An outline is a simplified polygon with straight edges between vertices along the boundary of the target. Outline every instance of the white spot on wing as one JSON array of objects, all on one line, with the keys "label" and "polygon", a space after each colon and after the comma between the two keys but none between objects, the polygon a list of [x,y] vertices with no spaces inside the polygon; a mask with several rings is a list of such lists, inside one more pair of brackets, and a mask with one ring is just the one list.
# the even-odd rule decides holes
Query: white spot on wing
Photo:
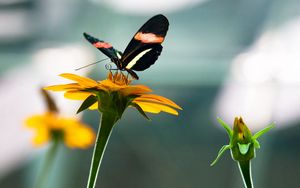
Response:
[{"label": "white spot on wing", "polygon": [[151,48],[146,50],[145,50],[141,52],[135,57],[130,61],[126,67],[127,69],[131,69],[141,57],[151,50],[153,49]]},{"label": "white spot on wing", "polygon": [[118,59],[121,59],[121,54],[118,52],[116,52]]}]

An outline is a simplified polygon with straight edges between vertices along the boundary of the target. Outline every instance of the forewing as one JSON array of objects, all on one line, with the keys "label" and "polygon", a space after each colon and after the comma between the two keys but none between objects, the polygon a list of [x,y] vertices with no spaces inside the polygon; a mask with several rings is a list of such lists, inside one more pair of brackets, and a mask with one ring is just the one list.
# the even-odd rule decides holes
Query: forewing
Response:
[{"label": "forewing", "polygon": [[135,51],[131,54],[132,58],[131,57],[127,58],[131,60],[130,61],[126,66],[125,68],[127,69],[131,69],[137,71],[142,71],[148,68],[153,64],[154,64],[158,57],[161,53],[162,49],[162,46],[159,44],[150,44],[145,46],[144,46]]},{"label": "forewing", "polygon": [[107,56],[112,59],[114,59],[118,58],[117,56],[117,52],[112,46],[112,45],[104,41],[98,39],[86,33],[83,33],[83,34],[86,39],[87,40],[95,47],[98,49]]},{"label": "forewing", "polygon": [[[165,37],[168,30],[169,24],[168,20],[164,15],[159,14],[151,18],[139,29],[130,42],[126,48],[121,59],[122,63],[122,67],[126,67],[137,55],[145,50],[152,48],[150,47],[155,47],[151,51],[147,52],[143,58],[136,61],[145,65],[138,65],[132,66],[132,70],[134,68],[138,69],[143,70],[154,64],[161,52],[162,48],[160,44],[163,42]],[[154,56],[149,58],[150,54]],[[141,60],[146,60],[144,62]]]}]

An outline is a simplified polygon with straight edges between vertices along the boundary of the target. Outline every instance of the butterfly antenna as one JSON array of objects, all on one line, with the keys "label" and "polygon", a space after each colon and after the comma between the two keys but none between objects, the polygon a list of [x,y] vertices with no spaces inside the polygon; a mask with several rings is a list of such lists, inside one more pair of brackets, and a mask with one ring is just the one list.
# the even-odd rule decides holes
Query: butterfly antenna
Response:
[{"label": "butterfly antenna", "polygon": [[113,75],[111,69],[112,71],[112,67],[111,64],[107,63],[109,64],[105,64],[106,71],[107,70],[109,70],[110,74]]},{"label": "butterfly antenna", "polygon": [[101,60],[100,60],[90,64],[83,66],[79,68],[75,69],[75,71],[77,71],[90,66],[101,62],[106,60],[110,58],[106,58]]}]

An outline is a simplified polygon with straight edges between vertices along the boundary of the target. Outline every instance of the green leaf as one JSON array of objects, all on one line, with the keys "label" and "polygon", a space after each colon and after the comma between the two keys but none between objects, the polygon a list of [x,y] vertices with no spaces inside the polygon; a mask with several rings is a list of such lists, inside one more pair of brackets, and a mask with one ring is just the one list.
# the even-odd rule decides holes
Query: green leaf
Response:
[{"label": "green leaf", "polygon": [[260,143],[255,139],[254,138],[253,143],[255,148],[259,149],[260,147]]},{"label": "green leaf", "polygon": [[224,147],[223,145],[221,149],[220,149],[216,158],[210,165],[211,166],[215,165],[226,150],[230,149],[232,147],[229,145],[224,145]]},{"label": "green leaf", "polygon": [[255,140],[270,130],[275,127],[275,123],[273,123],[271,124],[265,128],[256,133],[256,134],[251,138]]},{"label": "green leaf", "polygon": [[238,145],[239,150],[242,155],[245,155],[249,150],[250,144],[252,143],[243,144],[237,143]]},{"label": "green leaf", "polygon": [[76,113],[78,114],[79,113],[93,105],[96,101],[97,103],[97,97],[92,95],[91,95],[86,99],[85,99],[81,106],[79,108]]},{"label": "green leaf", "polygon": [[232,129],[221,119],[218,117],[217,118],[218,122],[224,127],[227,132],[230,139],[231,140],[233,133]]},{"label": "green leaf", "polygon": [[135,103],[131,103],[131,105],[137,109],[139,113],[143,116],[148,120],[151,120],[146,114],[143,110],[139,105]]}]

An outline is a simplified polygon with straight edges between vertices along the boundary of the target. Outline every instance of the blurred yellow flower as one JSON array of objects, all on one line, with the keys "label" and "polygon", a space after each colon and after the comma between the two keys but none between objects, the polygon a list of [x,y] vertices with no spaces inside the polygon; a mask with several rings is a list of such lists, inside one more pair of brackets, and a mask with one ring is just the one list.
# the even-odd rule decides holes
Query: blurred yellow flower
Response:
[{"label": "blurred yellow flower", "polygon": [[57,114],[53,112],[47,112],[40,115],[34,115],[26,119],[25,123],[27,128],[34,130],[36,134],[32,141],[35,146],[39,146],[44,144],[52,140],[60,140],[60,139],[64,141],[65,145],[71,148],[79,148],[83,149],[88,147],[94,144],[95,134],[93,130],[89,127],[78,120],[74,118],[68,118],[62,117]]},{"label": "blurred yellow flower", "polygon": [[[153,91],[148,87],[144,85],[130,85],[131,81],[128,77],[121,73],[116,72],[114,75],[110,72],[105,80],[100,81],[96,81],[89,78],[83,77],[73,74],[66,73],[59,76],[75,81],[76,83],[65,84],[59,85],[49,86],[43,89],[54,91],[65,91],[64,96],[69,99],[76,100],[86,100],[88,97],[95,96],[96,99],[96,92],[103,92],[108,93],[118,92],[122,97],[126,97],[131,98],[129,106],[137,108],[141,113],[140,109],[142,112],[157,113],[164,112],[175,115],[179,115],[178,114],[177,110],[182,110],[182,108],[172,101],[164,97],[149,93]],[[89,107],[89,109],[99,109],[100,105],[99,106],[98,101],[102,102],[100,97],[100,100],[95,100],[93,102]]]}]

